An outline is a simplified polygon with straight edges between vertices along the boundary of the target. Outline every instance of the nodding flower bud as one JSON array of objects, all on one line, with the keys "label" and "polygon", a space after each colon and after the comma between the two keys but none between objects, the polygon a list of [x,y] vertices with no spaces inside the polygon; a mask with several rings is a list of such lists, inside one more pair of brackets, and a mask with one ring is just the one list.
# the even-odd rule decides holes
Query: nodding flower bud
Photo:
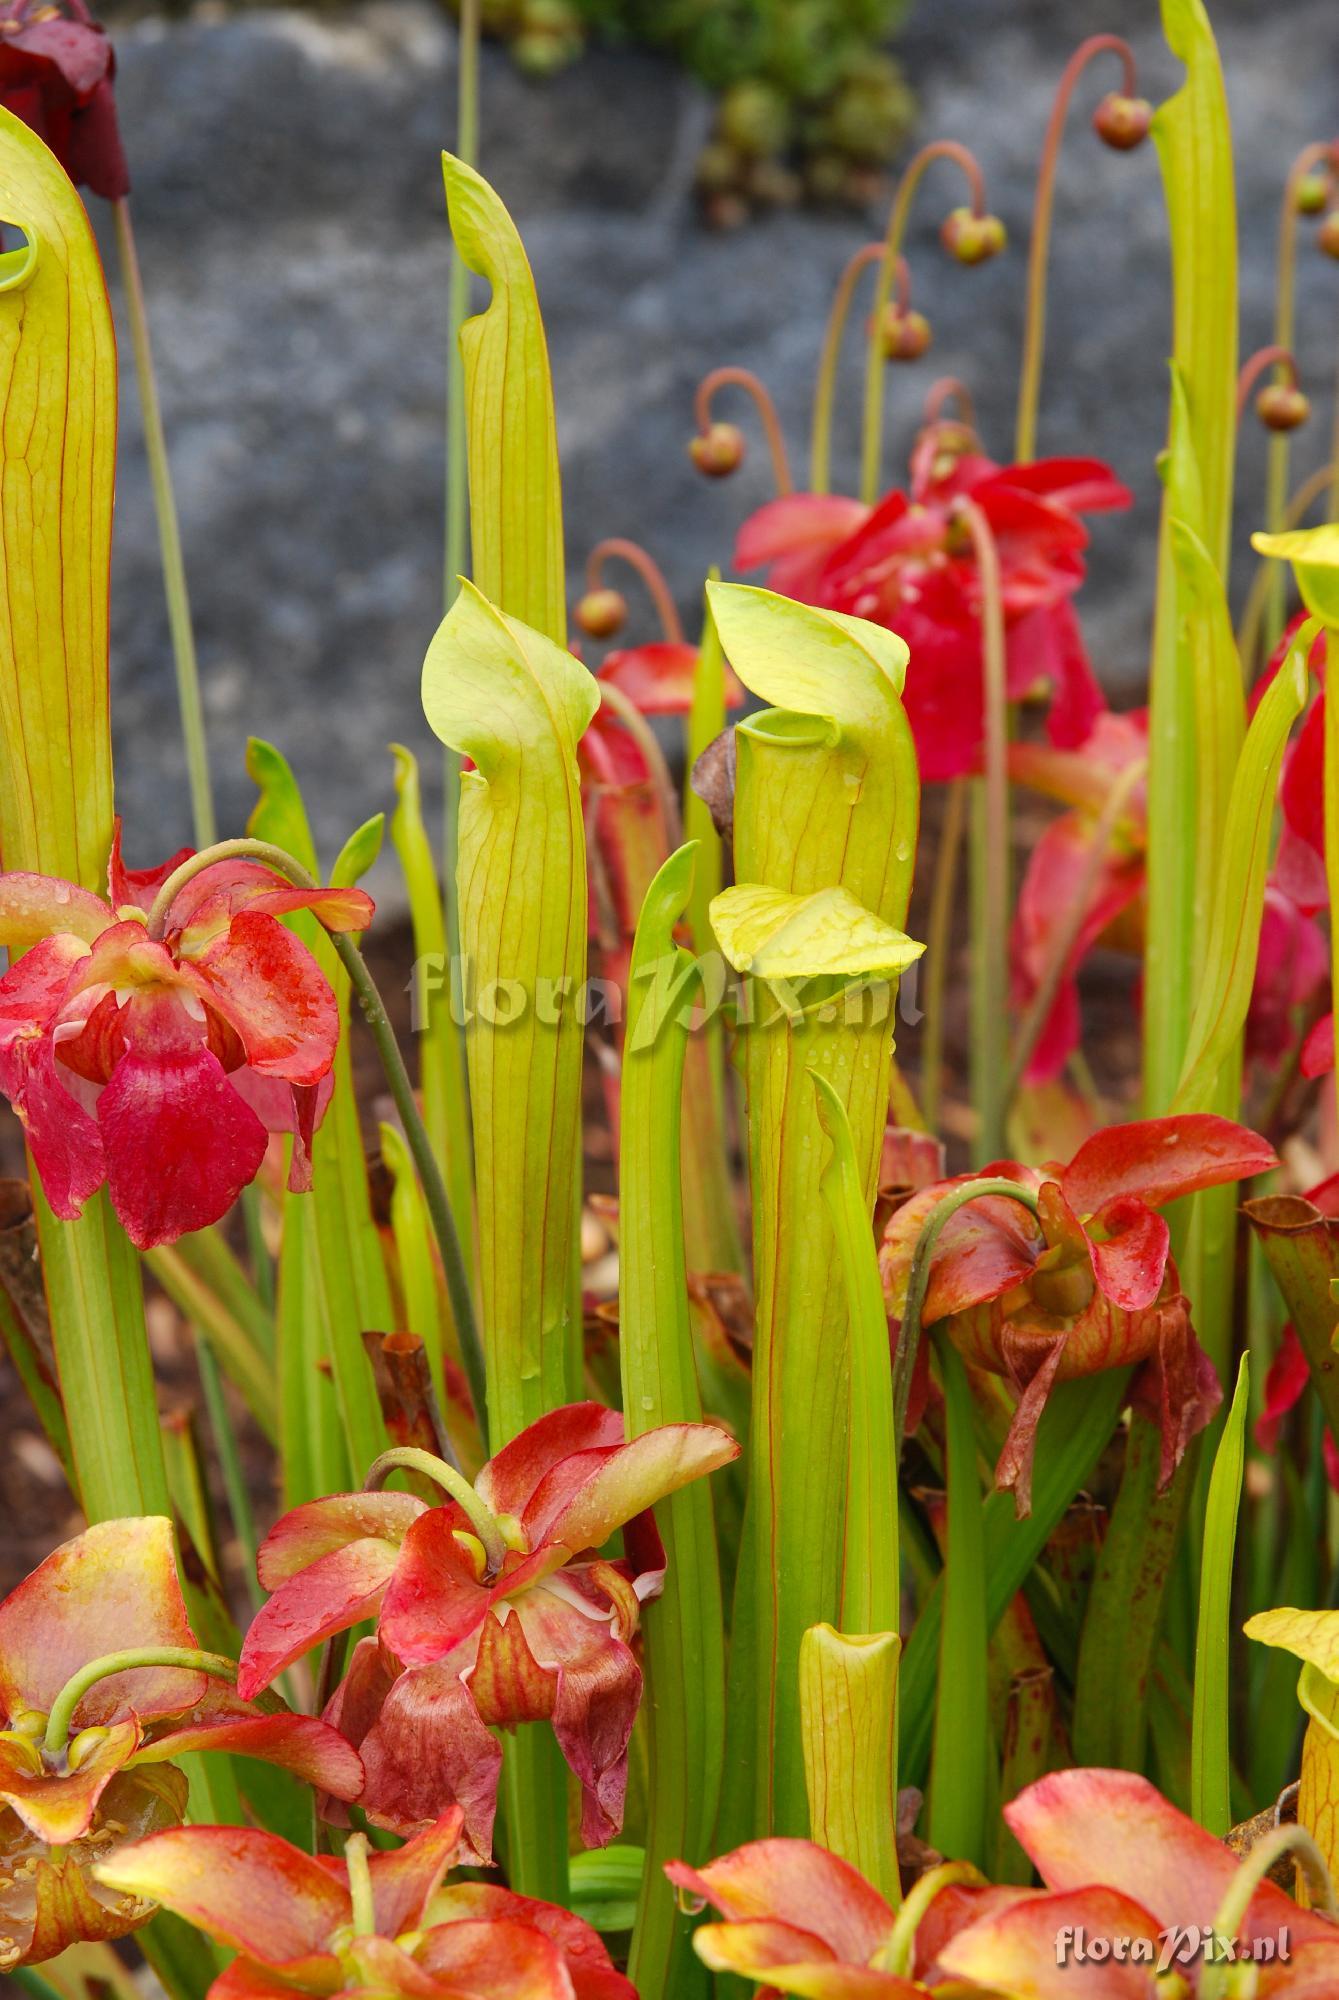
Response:
[{"label": "nodding flower bud", "polygon": [[587,591],[576,605],[574,615],[577,623],[588,636],[598,639],[610,638],[620,631],[626,622],[628,610],[626,600],[620,592],[610,587],[602,587]]},{"label": "nodding flower bud", "polygon": [[990,214],[977,214],[964,205],[951,212],[941,227],[941,241],[950,254],[965,265],[974,265],[992,258],[1004,249],[1007,239],[1004,225],[998,217]]},{"label": "nodding flower bud", "polygon": [[1150,129],[1153,113],[1151,104],[1147,100],[1112,91],[1099,102],[1093,116],[1093,128],[1103,143],[1116,150],[1125,151],[1133,149],[1144,141]]},{"label": "nodding flower bud", "polygon": [[1317,232],[1317,243],[1322,252],[1332,258],[1339,260],[1339,207],[1329,209]]},{"label": "nodding flower bud", "polygon": [[1291,431],[1306,423],[1310,413],[1310,403],[1306,394],[1294,383],[1272,383],[1261,389],[1255,403],[1256,414],[1263,425],[1272,431],[1283,432]]},{"label": "nodding flower bud", "polygon": [[712,422],[706,430],[693,436],[688,445],[689,454],[699,471],[711,478],[725,477],[737,470],[745,457],[745,440],[737,426],[726,422]]},{"label": "nodding flower bud", "polygon": [[1294,200],[1296,211],[1301,216],[1314,216],[1322,213],[1326,206],[1330,191],[1330,177],[1323,171],[1303,174],[1297,180],[1294,187]]},{"label": "nodding flower bud", "polygon": [[882,352],[888,361],[915,361],[929,349],[933,337],[930,323],[919,311],[902,308],[891,302],[884,310],[880,332]]}]

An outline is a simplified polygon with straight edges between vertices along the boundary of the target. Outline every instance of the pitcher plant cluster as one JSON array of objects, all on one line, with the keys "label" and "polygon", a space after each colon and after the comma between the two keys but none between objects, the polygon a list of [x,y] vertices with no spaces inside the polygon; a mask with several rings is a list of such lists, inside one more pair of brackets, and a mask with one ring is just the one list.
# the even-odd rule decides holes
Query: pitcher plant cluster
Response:
[{"label": "pitcher plant cluster", "polygon": [[[614,532],[591,551],[570,642],[557,432],[541,310],[521,239],[498,195],[465,158],[444,155],[454,306],[450,548],[470,553],[422,664],[421,711],[445,750],[446,839],[428,831],[415,755],[391,745],[389,839],[413,930],[412,1033],[399,1038],[365,957],[383,814],[322,857],[281,750],[254,739],[250,822],[219,837],[179,537],[106,36],[79,0],[0,13],[0,854],[0,1087],[21,1127],[29,1178],[0,1190],[0,1336],[84,1522],[0,1603],[0,1971],[43,2000],[126,1994],[137,1954],[171,2000],[708,2000],[712,1997],[1311,2000],[1339,1990],[1339,1156],[1333,995],[1339,951],[1339,464],[1293,473],[1311,404],[1290,349],[1339,251],[1339,140],[1303,132],[1282,195],[1273,337],[1240,361],[1234,173],[1223,72],[1203,0],[1162,0],[1180,87],[1154,110],[1118,36],[1084,42],[1060,76],[1021,255],[990,208],[987,169],[955,138],[924,145],[898,181],[885,234],[848,261],[820,340],[805,484],[763,383],[733,362],[702,382],[687,451],[705,478],[727,482],[760,434],[777,492],[736,524],[690,635],[653,555]],[[1157,151],[1175,296],[1160,506],[1146,705],[1115,709],[1082,623],[1086,565],[1130,531],[1131,491],[1045,418],[1047,265],[1061,144]],[[81,189],[111,206],[155,490],[196,842],[161,862],[156,828],[115,816],[107,614],[117,410],[113,314]],[[1017,260],[1026,303],[1014,439],[981,436],[967,383],[925,377],[933,296],[994,258]],[[145,1287],[170,1301],[199,1371],[200,1423],[161,1420]],[[955,183],[936,261],[908,250],[908,219]],[[1234,485],[1239,427],[1268,431],[1264,491]],[[857,399],[859,464],[833,463],[834,413]],[[1255,569],[1228,576],[1233,525],[1251,529]],[[358,1044],[382,1078],[354,1092]]]}]

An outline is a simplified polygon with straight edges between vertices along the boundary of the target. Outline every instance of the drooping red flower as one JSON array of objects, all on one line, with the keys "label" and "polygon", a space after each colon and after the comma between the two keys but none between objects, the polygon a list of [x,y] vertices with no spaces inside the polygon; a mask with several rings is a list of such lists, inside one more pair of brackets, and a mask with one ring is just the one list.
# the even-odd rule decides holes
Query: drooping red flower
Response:
[{"label": "drooping red flower", "polygon": [[[1310,1383],[1310,1369],[1295,1329],[1290,1321],[1284,1327],[1279,1347],[1267,1371],[1261,1412],[1255,1427],[1255,1441],[1260,1450],[1271,1457],[1276,1452],[1283,1420],[1300,1401]],[[1328,1482],[1333,1490],[1339,1491],[1339,1449],[1327,1426],[1323,1436],[1323,1457]]]},{"label": "drooping red flower", "polygon": [[1088,536],[1080,515],[1130,505],[1131,494],[1100,461],[1082,458],[1045,459],[1026,466],[1000,466],[980,453],[973,435],[959,424],[937,421],[924,430],[913,453],[909,491],[893,490],[872,509],[842,496],[796,494],[770,502],[742,525],[735,551],[736,568],[766,568],[770,587],[815,604],[882,623],[902,636],[911,651],[904,695],[924,779],[946,779],[979,769],[984,727],[980,583],[970,535],[954,508],[969,497],[983,512],[999,552],[1006,632],[1008,692],[1016,699],[1050,688],[1048,727],[1053,742],[1070,747],[1082,742],[1103,705],[1070,600],[1083,580]]},{"label": "drooping red flower", "polygon": [[127,1841],[181,1822],[187,1803],[187,1779],[172,1760],[194,1751],[217,1750],[276,1763],[345,1800],[358,1796],[362,1764],[348,1742],[324,1721],[285,1713],[261,1713],[221,1682],[178,1668],[139,1668],[96,1680],[76,1706],[69,1743],[53,1752],[44,1743],[49,1712],[76,1672],[112,1652],[147,1648],[197,1648],[177,1579],[170,1521],[148,1518],[106,1521],[57,1549],[0,1606],[0,1875],[0,1971],[55,1955],[73,1941],[124,1936],[152,1914],[148,1903],[102,1887],[90,1871]]},{"label": "drooping red flower", "polygon": [[147,1249],[218,1220],[259,1170],[270,1130],[294,1134],[290,1188],[310,1187],[310,1141],[323,1110],[340,1029],[336,998],[311,954],[278,918],[308,908],[330,930],[359,930],[370,921],[374,905],[359,889],[298,890],[255,861],[224,859],[189,879],[152,933],[147,920],[157,892],[190,849],[149,872],[122,866],[118,831],[109,868],[110,902],[66,882],[24,872],[0,875],[0,943],[24,954],[0,982],[0,1087],[22,1120],[47,1200],[58,1218],[73,1219],[104,1180],[118,1215],[138,1248]]},{"label": "drooping red flower", "polygon": [[[273,1593],[245,1636],[238,1686],[252,1696],[320,1640],[376,1615],[377,1636],[360,1642],[325,1717],[360,1747],[368,1776],[361,1803],[373,1824],[411,1833],[457,1802],[464,1809],[466,1852],[482,1860],[490,1854],[501,1751],[492,1729],[547,1721],[583,1791],[583,1839],[602,1846],[621,1829],[628,1744],[642,1689],[635,1644],[642,1603],[661,1589],[665,1559],[648,1509],[679,1487],[738,1456],[735,1441],[713,1424],[669,1424],[627,1443],[621,1415],[590,1402],[552,1411],[503,1448],[480,1472],[475,1491],[496,1524],[502,1559],[492,1565],[463,1508],[453,1501],[430,1509],[411,1495],[392,1492],[335,1496],[296,1508],[279,1522],[259,1552],[260,1581]],[[595,1553],[622,1526],[625,1556],[613,1561]]]},{"label": "drooping red flower", "polygon": [[[1004,1819],[1045,1883],[1044,1891],[949,1889],[935,1901],[918,1935],[918,1963],[924,1979],[966,1980],[968,1988],[1059,1997],[1073,1990],[1104,2000],[1156,2000],[1169,1984],[1158,1968],[1166,1947],[1169,1971],[1194,1992],[1210,1959],[1202,1942],[1218,1923],[1240,1863],[1230,1848],[1176,1809],[1143,1776],[1116,1770],[1070,1769],[1041,1778],[1004,1809]],[[1302,1908],[1267,1879],[1256,1885],[1232,1935],[1255,1953],[1250,1990],[1260,2000],[1323,2000],[1339,1989],[1339,1933],[1326,1917]],[[1140,1949],[1081,1963],[1074,1954],[1082,1933],[1090,1940],[1137,1939]]]},{"label": "drooping red flower", "polygon": [[[1040,1416],[1055,1382],[1108,1369],[1140,1365],[1133,1394],[1162,1432],[1162,1480],[1167,1483],[1191,1438],[1208,1422],[1222,1397],[1215,1371],[1196,1341],[1159,1208],[1198,1189],[1237,1181],[1278,1164],[1272,1148],[1245,1128],[1208,1113],[1114,1125],[1085,1142],[1068,1165],[1036,1169],[1006,1160],[982,1171],[1017,1183],[1037,1197],[1038,1215],[1006,1196],[989,1196],[965,1205],[947,1220],[934,1247],[922,1325],[942,1323],[969,1362],[1003,1376],[1018,1394],[1015,1414],[997,1466],[997,1483],[1015,1491],[1021,1513],[1030,1505],[1031,1460]],[[962,1176],[918,1193],[893,1215],[884,1232],[879,1257],[890,1312],[902,1313],[914,1251],[926,1221],[944,1194],[976,1177]]]},{"label": "drooping red flower", "polygon": [[240,1955],[210,1987],[210,2000],[283,2000],[283,1996],[373,1992],[406,2000],[637,2000],[631,1984],[614,1967],[597,1933],[570,1912],[488,1885],[442,1886],[457,1855],[462,1814],[454,1807],[400,1849],[367,1855],[374,1930],[358,1934],[346,1860],[328,1856],[310,1857],[273,1833],[234,1827],[181,1828],[144,1839],[97,1868],[98,1879],[130,1895],[159,1902]]},{"label": "drooping red flower", "polygon": [[[1146,787],[1141,774],[1148,755],[1146,710],[1118,714],[1103,710],[1080,746],[1065,749],[1034,743],[1011,745],[1010,768],[1013,778],[1072,808],[1049,824],[1032,849],[1020,888],[1010,938],[1013,1001],[1021,1016],[1046,977],[1059,946],[1059,934],[1081,908],[1081,919],[1064,958],[1059,984],[1026,1070],[1026,1082],[1043,1083],[1058,1076],[1081,1039],[1077,969],[1101,937],[1142,899],[1146,874]],[[1110,805],[1117,785],[1121,795]]]},{"label": "drooping red flower", "polygon": [[0,103],[33,130],[52,151],[71,180],[113,201],[128,194],[130,181],[119,132],[113,89],[115,55],[108,37],[82,0],[5,0],[0,10]]}]

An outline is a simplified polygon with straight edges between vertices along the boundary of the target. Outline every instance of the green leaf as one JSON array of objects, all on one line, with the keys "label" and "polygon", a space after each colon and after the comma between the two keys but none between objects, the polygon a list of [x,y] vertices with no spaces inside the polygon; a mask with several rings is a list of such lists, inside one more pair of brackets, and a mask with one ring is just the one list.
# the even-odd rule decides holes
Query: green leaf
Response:
[{"label": "green leaf", "polygon": [[[674,929],[689,903],[695,852],[685,845],[665,861],[647,892],[637,927],[630,966],[621,1095],[619,1276],[620,1363],[625,1421],[629,1438],[661,1425],[702,1420],[686,1279],[681,1186],[683,1082],[696,963],[674,940]],[[645,1841],[646,1861],[628,1972],[642,2000],[710,1992],[710,1983],[689,1945],[690,1932],[663,1871],[664,1862],[681,1857],[695,1865],[709,1858],[723,1764],[725,1650],[720,1578],[710,1486],[699,1480],[655,1509],[668,1560],[663,1594],[645,1613],[646,1719],[650,1773]]]},{"label": "green leaf", "polygon": [[828,888],[803,897],[758,884],[740,884],[724,891],[711,903],[711,923],[725,957],[736,970],[767,979],[787,980],[832,975],[844,978],[889,977],[902,973],[925,949],[869,911],[843,888]]},{"label": "green leaf", "polygon": [[945,1403],[947,1518],[942,1614],[929,1807],[929,1839],[947,1857],[985,1866],[991,1756],[987,1648],[990,1628],[986,1582],[986,1552],[971,1391],[962,1359],[946,1335],[935,1338]]},{"label": "green leaf", "polygon": [[566,638],[566,620],[561,491],[552,390],[546,342],[530,265],[510,215],[488,183],[462,160],[442,155],[450,222],[458,253],[469,269],[489,280],[493,295],[485,312],[466,321],[460,335],[466,394],[472,569],[479,591],[499,608],[561,644]]},{"label": "green leaf", "polygon": [[575,747],[599,704],[595,680],[564,648],[493,607],[466,582],[429,647],[423,674],[424,710],[437,736],[476,765],[461,778],[459,872],[461,951],[473,977],[466,1034],[472,1100],[481,1111],[475,1129],[482,1319],[486,1348],[490,1438],[494,1451],[545,1412],[579,1394],[581,1328],[571,1285],[580,1187],[579,1141],[582,1028],[575,1002],[585,980],[587,911],[584,827]]},{"label": "green leaf", "polygon": [[[855,1010],[823,1008],[775,1023],[760,1010],[742,1034],[748,1100],[756,1301],[748,1512],[740,1558],[731,1655],[722,1849],[763,1834],[803,1835],[808,1821],[798,1700],[799,1648],[806,1629],[839,1620],[848,1416],[847,1311],[838,1247],[821,1202],[820,1177],[824,1157],[812,1073],[826,1075],[847,1110],[863,1198],[872,1203],[889,1093],[892,1036],[881,1003]],[[842,890],[882,924],[900,932],[905,923],[920,806],[915,750],[897,688],[900,643],[876,628],[847,624],[763,591],[713,584],[708,595],[727,655],[745,687],[792,707],[767,709],[736,727],[735,867],[739,881],[803,901],[820,891]],[[870,1000],[892,999],[892,981]]]},{"label": "green leaf", "polygon": [[1242,1354],[1235,1392],[1213,1465],[1204,1529],[1195,1666],[1191,1753],[1191,1814],[1211,1833],[1224,1838],[1232,1824],[1229,1729],[1229,1637],[1232,1575],[1245,1455],[1245,1431],[1249,1386],[1249,1356]]},{"label": "green leaf", "polygon": [[1255,974],[1277,785],[1288,734],[1307,697],[1307,657],[1316,627],[1304,625],[1255,713],[1234,773],[1216,866],[1217,885],[1207,941],[1202,947],[1204,968],[1174,1107],[1178,1112],[1197,1112],[1211,1108],[1220,1072],[1244,1026]]},{"label": "green leaf", "polygon": [[390,1221],[396,1247],[405,1326],[423,1339],[438,1403],[444,1414],[448,1408],[443,1370],[441,1300],[428,1213],[409,1150],[400,1128],[382,1122],[380,1129],[382,1159],[392,1178]]},{"label": "green leaf", "polygon": [[800,1705],[812,1838],[858,1870],[895,1909],[901,1902],[901,1891],[896,1846],[896,1697],[900,1641],[893,1631],[847,1634],[822,1624],[805,1633],[800,1649]]},{"label": "green leaf", "polygon": [[821,1177],[821,1190],[839,1248],[849,1319],[850,1406],[841,1613],[841,1629],[848,1634],[898,1633],[900,1600],[897,1459],[888,1322],[872,1225],[845,1105],[826,1076],[814,1071],[820,1122],[831,1143],[831,1155]]},{"label": "green leaf", "polygon": [[350,835],[332,867],[329,878],[331,884],[337,886],[350,886],[356,884],[374,865],[380,854],[385,832],[385,813],[376,813]]}]

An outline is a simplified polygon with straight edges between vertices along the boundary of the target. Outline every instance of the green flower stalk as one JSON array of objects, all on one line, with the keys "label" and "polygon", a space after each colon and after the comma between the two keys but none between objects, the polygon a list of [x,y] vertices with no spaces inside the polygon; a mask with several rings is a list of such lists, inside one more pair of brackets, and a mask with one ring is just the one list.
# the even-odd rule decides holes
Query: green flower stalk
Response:
[{"label": "green flower stalk", "polygon": [[[802,1834],[808,1821],[796,1676],[801,1638],[812,1625],[838,1622],[845,1501],[848,1309],[835,1236],[823,1220],[820,1180],[825,1154],[812,1078],[825,1075],[847,1111],[864,1199],[871,1204],[889,1093],[892,1035],[888,1009],[898,974],[920,950],[903,936],[920,809],[918,771],[900,693],[907,649],[883,629],[740,586],[715,585],[708,593],[723,645],[742,682],[774,706],[738,726],[734,888],[713,902],[712,923],[727,959],[750,978],[751,1016],[743,1031],[754,1213],[755,1338],[748,1509],[737,1589],[729,1705],[728,1763],[721,1844],[767,1832]],[[861,976],[880,982],[871,993],[846,990]]]}]

